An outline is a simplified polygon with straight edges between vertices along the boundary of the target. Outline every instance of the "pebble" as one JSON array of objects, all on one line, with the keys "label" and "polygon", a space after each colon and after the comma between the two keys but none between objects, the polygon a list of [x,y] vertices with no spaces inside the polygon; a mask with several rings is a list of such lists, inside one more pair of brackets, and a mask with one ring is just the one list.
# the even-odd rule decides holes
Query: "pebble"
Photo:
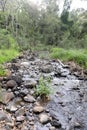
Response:
[{"label": "pebble", "polygon": [[50,121],[50,117],[46,114],[40,114],[39,117],[41,123],[44,124],[49,122]]},{"label": "pebble", "polygon": [[18,116],[17,118],[16,116],[16,121],[20,122],[25,120],[25,117],[23,116]]},{"label": "pebble", "polygon": [[44,107],[40,106],[36,106],[33,108],[33,112],[36,113],[40,113],[44,111]]},{"label": "pebble", "polygon": [[34,97],[28,94],[28,95],[24,97],[24,101],[28,102],[33,103],[36,101]]}]

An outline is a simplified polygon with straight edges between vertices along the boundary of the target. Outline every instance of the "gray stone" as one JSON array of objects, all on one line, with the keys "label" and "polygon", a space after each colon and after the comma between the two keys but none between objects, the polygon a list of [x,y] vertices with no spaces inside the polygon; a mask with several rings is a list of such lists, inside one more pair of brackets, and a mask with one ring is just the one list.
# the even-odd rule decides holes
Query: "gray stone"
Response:
[{"label": "gray stone", "polygon": [[26,96],[28,94],[28,90],[26,89],[21,89],[20,94],[24,96]]},{"label": "gray stone", "polygon": [[16,119],[16,121],[20,122],[25,120],[25,117],[23,116],[17,116]]},{"label": "gray stone", "polygon": [[10,104],[6,107],[6,111],[7,110],[11,112],[16,112],[18,108],[14,105]]},{"label": "gray stone", "polygon": [[55,130],[57,128],[54,127],[50,127],[49,130]]},{"label": "gray stone", "polygon": [[50,118],[47,114],[43,113],[39,115],[40,122],[43,124],[48,123],[50,120]]},{"label": "gray stone", "polygon": [[28,95],[24,97],[24,101],[32,103],[35,102],[35,98],[32,96],[28,94]]},{"label": "gray stone", "polygon": [[45,73],[50,73],[54,70],[53,69],[52,65],[44,65],[43,67],[42,65],[41,71]]},{"label": "gray stone", "polygon": [[25,67],[28,67],[30,65],[29,62],[22,62],[21,65]]},{"label": "gray stone", "polygon": [[0,111],[0,121],[6,120],[7,119],[7,115],[4,111]]},{"label": "gray stone", "polygon": [[25,86],[25,87],[29,88],[33,88],[36,87],[37,83],[35,80],[31,80],[29,81],[24,84]]}]

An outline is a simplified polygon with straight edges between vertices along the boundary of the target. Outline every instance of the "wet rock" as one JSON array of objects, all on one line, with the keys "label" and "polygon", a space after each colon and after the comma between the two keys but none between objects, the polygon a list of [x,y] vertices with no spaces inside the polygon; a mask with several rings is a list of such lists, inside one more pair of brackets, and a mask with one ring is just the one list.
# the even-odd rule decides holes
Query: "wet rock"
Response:
[{"label": "wet rock", "polygon": [[12,69],[16,71],[20,68],[20,64],[16,63],[12,63],[11,66]]},{"label": "wet rock", "polygon": [[14,96],[13,92],[2,92],[2,98],[1,102],[5,104],[6,104],[11,100],[15,97]]},{"label": "wet rock", "polygon": [[16,112],[18,108],[14,105],[10,104],[10,105],[6,107],[6,111],[7,110],[11,112]]},{"label": "wet rock", "polygon": [[17,116],[21,116],[25,114],[25,109],[26,108],[22,107],[20,109],[15,112],[16,117]]},{"label": "wet rock", "polygon": [[43,67],[42,65],[41,71],[45,73],[50,73],[54,70],[53,69],[52,65],[44,65]]},{"label": "wet rock", "polygon": [[34,130],[49,130],[49,128],[45,126],[41,126],[38,122],[38,124],[36,124]]},{"label": "wet rock", "polygon": [[21,89],[20,92],[21,95],[26,96],[28,94],[28,90],[26,89]]},{"label": "wet rock", "polygon": [[22,62],[21,65],[25,67],[28,67],[30,65],[29,62]]},{"label": "wet rock", "polygon": [[18,116],[17,118],[16,116],[16,121],[20,122],[25,120],[25,117],[23,116]]},{"label": "wet rock", "polygon": [[74,128],[81,128],[81,124],[77,122],[74,123]]},{"label": "wet rock", "polygon": [[36,87],[37,83],[35,80],[31,80],[29,81],[24,84],[25,86],[25,87],[29,88],[33,88]]},{"label": "wet rock", "polygon": [[50,121],[50,117],[46,114],[42,113],[44,114],[40,114],[39,117],[41,123],[44,124],[48,123]]},{"label": "wet rock", "polygon": [[58,67],[55,71],[55,76],[58,77],[67,77],[69,74],[70,73],[68,69],[63,69],[61,66],[59,69]]},{"label": "wet rock", "polygon": [[56,128],[54,127],[50,127],[49,130],[56,130]]},{"label": "wet rock", "polygon": [[57,127],[57,128],[61,128],[61,123],[60,122],[56,120],[52,120],[51,123],[51,125]]},{"label": "wet rock", "polygon": [[30,125],[34,125],[34,122],[32,121],[29,122]]},{"label": "wet rock", "polygon": [[44,107],[40,106],[35,106],[33,109],[34,113],[40,113],[44,111]]},{"label": "wet rock", "polygon": [[34,97],[28,94],[28,95],[24,97],[24,101],[32,103],[36,101]]},{"label": "wet rock", "polygon": [[19,75],[14,75],[16,76],[12,76],[11,79],[15,81],[18,85],[21,85],[22,81],[22,77]]},{"label": "wet rock", "polygon": [[7,115],[4,111],[0,111],[0,121],[6,120],[7,119]]},{"label": "wet rock", "polygon": [[9,80],[6,85],[8,89],[9,88],[13,88],[18,85],[17,84],[14,80],[13,80]]},{"label": "wet rock", "polygon": [[24,126],[20,129],[23,130],[28,130],[30,129],[26,127],[28,126]]}]

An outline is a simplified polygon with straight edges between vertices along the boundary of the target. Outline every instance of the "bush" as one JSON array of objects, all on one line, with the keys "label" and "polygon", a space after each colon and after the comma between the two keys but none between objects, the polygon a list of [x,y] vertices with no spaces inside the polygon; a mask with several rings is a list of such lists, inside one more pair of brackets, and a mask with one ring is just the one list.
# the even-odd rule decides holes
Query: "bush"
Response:
[{"label": "bush", "polygon": [[38,96],[43,97],[47,97],[51,92],[49,84],[49,81],[48,80],[44,80],[42,76],[39,81],[39,83],[37,87],[35,89],[35,95]]},{"label": "bush", "polygon": [[5,29],[1,29],[0,32],[0,49],[7,49],[11,48],[15,49],[16,48],[17,50],[18,46],[16,41],[10,33],[10,32]]}]

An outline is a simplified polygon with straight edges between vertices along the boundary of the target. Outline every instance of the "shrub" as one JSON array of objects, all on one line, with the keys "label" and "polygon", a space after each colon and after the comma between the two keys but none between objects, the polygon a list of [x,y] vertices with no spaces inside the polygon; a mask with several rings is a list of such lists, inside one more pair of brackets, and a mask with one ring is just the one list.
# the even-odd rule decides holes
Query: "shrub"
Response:
[{"label": "shrub", "polygon": [[42,76],[39,81],[39,83],[37,87],[35,89],[35,95],[38,96],[43,97],[47,97],[51,92],[51,90],[49,84],[49,80],[47,78],[45,81],[45,78],[44,80]]}]

